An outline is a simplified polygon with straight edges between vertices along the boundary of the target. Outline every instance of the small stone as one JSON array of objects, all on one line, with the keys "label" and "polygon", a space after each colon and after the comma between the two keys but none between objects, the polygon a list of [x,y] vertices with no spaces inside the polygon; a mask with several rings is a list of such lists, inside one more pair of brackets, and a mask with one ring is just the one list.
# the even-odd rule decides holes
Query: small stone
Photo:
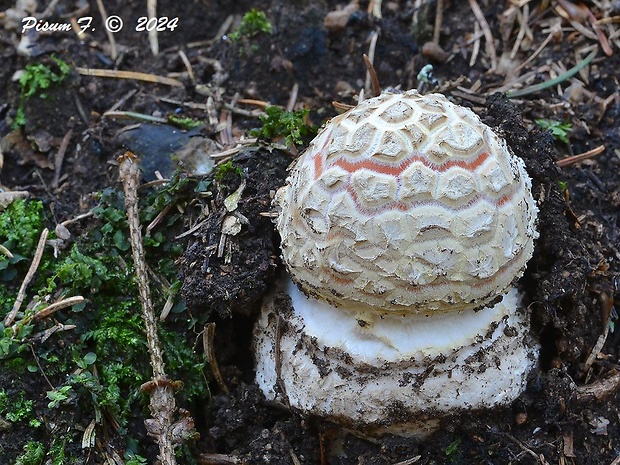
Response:
[{"label": "small stone", "polygon": [[520,426],[526,423],[528,419],[527,413],[523,412],[519,412],[521,413],[517,413],[515,417],[515,424],[519,426]]},{"label": "small stone", "polygon": [[359,4],[358,0],[354,0],[342,9],[329,12],[324,19],[324,26],[329,34],[337,34],[342,32],[346,27],[350,17],[355,12],[359,10]]},{"label": "small stone", "polygon": [[440,46],[434,42],[426,42],[423,46],[422,51],[422,55],[428,58],[432,61],[438,63],[444,63],[448,58],[451,55]]}]

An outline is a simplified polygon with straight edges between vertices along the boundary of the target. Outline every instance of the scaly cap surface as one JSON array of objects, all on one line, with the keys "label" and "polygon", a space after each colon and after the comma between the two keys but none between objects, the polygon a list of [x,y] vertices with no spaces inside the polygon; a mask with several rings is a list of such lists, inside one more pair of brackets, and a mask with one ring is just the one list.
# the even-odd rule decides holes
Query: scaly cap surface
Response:
[{"label": "scaly cap surface", "polygon": [[537,210],[531,192],[531,181],[525,170],[523,161],[511,153],[504,142],[470,110],[453,104],[440,94],[421,95],[414,90],[401,94],[386,94],[370,99],[327,123],[294,166],[285,186],[278,191],[275,200],[279,213],[277,224],[282,240],[282,257],[293,279],[305,293],[339,307],[384,312],[455,311],[488,305],[504,292],[522,273],[532,254]]}]

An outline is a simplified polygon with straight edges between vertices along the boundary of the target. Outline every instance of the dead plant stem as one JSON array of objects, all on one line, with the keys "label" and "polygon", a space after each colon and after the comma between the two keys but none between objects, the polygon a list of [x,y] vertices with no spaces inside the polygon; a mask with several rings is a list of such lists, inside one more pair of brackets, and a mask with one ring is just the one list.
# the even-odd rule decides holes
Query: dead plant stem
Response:
[{"label": "dead plant stem", "polygon": [[150,392],[150,402],[149,406],[152,418],[145,421],[145,425],[149,434],[156,439],[159,447],[159,459],[163,465],[176,465],[174,448],[177,437],[174,431],[176,425],[173,418],[176,413],[176,407],[174,393],[174,384],[166,376],[162,351],[160,346],[148,279],[139,219],[138,200],[138,185],[140,174],[137,159],[133,153],[128,152],[123,156],[119,158],[119,169],[120,179],[123,184],[133,258],[147,340],[147,345],[153,371],[153,380],[142,387]]},{"label": "dead plant stem", "polygon": [[31,264],[18,292],[18,295],[12,309],[6,317],[5,322],[5,326],[11,325],[20,309],[26,294],[26,289],[32,279],[38,268],[44,249],[49,231],[46,227],[42,232]]},{"label": "dead plant stem", "polygon": [[435,20],[433,34],[433,41],[435,44],[439,44],[441,31],[443,19],[444,0],[438,0],[437,3]]},{"label": "dead plant stem", "polygon": [[[159,47],[157,27],[148,31],[148,39],[150,46],[152,54],[155,56],[159,54]],[[149,19],[153,18],[157,18],[157,0],[147,0],[147,14]]]},{"label": "dead plant stem", "polygon": [[600,145],[595,148],[588,151],[565,158],[557,161],[556,165],[560,167],[566,167],[574,164],[589,158],[591,158],[605,151],[605,145]]},{"label": "dead plant stem", "polygon": [[[106,35],[110,43],[111,49],[111,53],[110,53],[112,60],[116,60],[118,57],[118,50],[114,36],[114,34],[106,28],[104,28],[106,31]],[[103,0],[98,0],[96,1],[98,8],[99,12],[101,16],[102,22],[105,24],[108,18],[108,15],[103,4]]]},{"label": "dead plant stem", "polygon": [[488,23],[481,9],[476,0],[468,0],[471,9],[484,34],[486,40],[487,50],[491,63],[491,71],[497,70],[497,55],[492,34]]}]

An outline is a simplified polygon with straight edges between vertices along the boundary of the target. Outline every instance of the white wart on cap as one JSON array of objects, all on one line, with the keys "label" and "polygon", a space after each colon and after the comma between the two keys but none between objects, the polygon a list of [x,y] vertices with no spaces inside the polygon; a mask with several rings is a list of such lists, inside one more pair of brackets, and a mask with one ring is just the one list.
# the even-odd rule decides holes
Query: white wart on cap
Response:
[{"label": "white wart on cap", "polygon": [[509,151],[505,143],[471,111],[453,104],[440,94],[423,95],[411,91],[401,94],[386,94],[366,101],[327,124],[296,163],[285,186],[276,193],[277,227],[282,239],[282,257],[294,284],[284,280],[280,289],[290,296],[292,305],[277,299],[266,299],[256,330],[257,382],[268,399],[278,399],[303,412],[323,416],[368,436],[387,433],[418,436],[436,427],[439,420],[449,414],[510,403],[524,390],[528,373],[535,364],[538,350],[529,335],[528,315],[519,306],[519,295],[510,285],[519,278],[532,255],[537,211],[523,162]]}]

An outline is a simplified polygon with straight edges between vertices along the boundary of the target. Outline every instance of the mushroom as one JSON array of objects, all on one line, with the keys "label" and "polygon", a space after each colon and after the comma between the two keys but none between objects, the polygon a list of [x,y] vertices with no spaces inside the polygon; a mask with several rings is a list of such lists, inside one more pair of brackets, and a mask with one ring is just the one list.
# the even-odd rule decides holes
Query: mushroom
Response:
[{"label": "mushroom", "polygon": [[368,100],[327,123],[293,167],[286,184],[276,193],[277,227],[281,237],[282,257],[289,276],[281,281],[278,291],[265,300],[255,332],[256,380],[267,399],[281,401],[299,412],[324,417],[365,436],[379,436],[387,433],[420,437],[432,431],[449,415],[509,404],[524,391],[528,374],[537,361],[538,347],[529,334],[529,316],[514,285],[533,253],[537,210],[523,161],[511,153],[506,144],[470,110],[453,104],[440,94],[423,95],[410,91],[399,94],[384,94]]}]

